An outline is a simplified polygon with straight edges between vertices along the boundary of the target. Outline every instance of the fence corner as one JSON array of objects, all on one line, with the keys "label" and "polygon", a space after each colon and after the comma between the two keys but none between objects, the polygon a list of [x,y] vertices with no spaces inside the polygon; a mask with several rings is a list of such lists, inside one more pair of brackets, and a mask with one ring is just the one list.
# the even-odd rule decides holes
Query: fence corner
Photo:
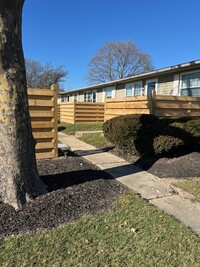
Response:
[{"label": "fence corner", "polygon": [[58,110],[57,106],[58,96],[58,86],[55,84],[54,84],[51,86],[51,90],[53,90],[54,94],[53,93],[54,97],[54,109],[53,107],[54,115],[54,157],[58,157]]}]

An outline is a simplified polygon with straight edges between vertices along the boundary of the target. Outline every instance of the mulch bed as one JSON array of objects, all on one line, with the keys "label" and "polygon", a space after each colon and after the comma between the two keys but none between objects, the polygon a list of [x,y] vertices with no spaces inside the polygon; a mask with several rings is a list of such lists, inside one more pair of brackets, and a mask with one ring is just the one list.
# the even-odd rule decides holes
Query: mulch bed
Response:
[{"label": "mulch bed", "polygon": [[166,156],[158,157],[142,157],[140,158],[136,156],[124,154],[123,152],[119,150],[114,149],[110,152],[121,157],[125,159],[130,163],[144,170],[161,178],[187,179],[200,178],[200,153],[194,151],[182,152]]},{"label": "mulch bed", "polygon": [[[41,178],[48,187],[48,193],[38,197],[33,201],[26,204],[22,210],[16,211],[10,206],[0,202],[0,237],[8,236],[22,233],[33,232],[43,229],[50,229],[64,223],[70,222],[79,218],[85,214],[94,214],[105,211],[110,208],[115,200],[123,193],[129,191],[125,186],[113,179],[107,174],[99,169],[95,166],[82,158],[77,156],[72,153],[69,157],[61,157],[54,159],[38,160],[38,168]],[[161,178],[191,178],[196,177],[200,178],[200,170],[199,166],[200,160],[200,153],[194,152],[167,157],[157,158],[139,158],[134,156],[126,155],[114,149],[111,152],[124,158],[129,162]]]},{"label": "mulch bed", "polygon": [[79,218],[84,214],[93,214],[104,211],[110,208],[112,204],[120,195],[129,190],[124,186],[115,180],[92,164],[80,157],[74,155],[67,157],[60,157],[56,159],[47,159],[38,161],[38,168],[41,178],[48,187],[48,193],[38,197],[33,201],[26,204],[22,210],[16,212],[11,206],[1,203],[0,206],[0,237],[3,237],[21,233],[32,232],[47,228],[48,229],[58,226],[63,223],[70,222]]},{"label": "mulch bed", "polygon": [[161,178],[187,179],[198,178],[200,178],[200,153],[196,152],[190,152],[192,153],[176,155],[169,157],[164,157],[148,159],[149,158],[137,160],[134,164],[139,167]]}]

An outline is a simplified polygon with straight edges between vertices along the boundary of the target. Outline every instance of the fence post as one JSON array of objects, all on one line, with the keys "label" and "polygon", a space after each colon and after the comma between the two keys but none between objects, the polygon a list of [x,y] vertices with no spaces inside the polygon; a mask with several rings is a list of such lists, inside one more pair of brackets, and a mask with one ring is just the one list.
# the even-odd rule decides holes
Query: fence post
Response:
[{"label": "fence post", "polygon": [[155,107],[156,95],[156,91],[154,90],[151,91],[150,100],[150,114],[155,115]]},{"label": "fence post", "polygon": [[107,100],[106,102],[107,98],[105,95],[104,100],[104,123],[106,120],[106,114],[107,104]]},{"label": "fence post", "polygon": [[54,157],[57,157],[58,155],[58,120],[57,111],[58,113],[57,106],[58,92],[58,88],[56,84],[54,84],[51,86],[51,90],[53,90],[54,94],[54,109],[53,107],[54,115],[54,122],[53,120],[54,124]]},{"label": "fence post", "polygon": [[73,104],[74,102],[74,109],[73,107],[74,113],[74,119],[73,123],[76,124],[76,101],[74,100]]}]

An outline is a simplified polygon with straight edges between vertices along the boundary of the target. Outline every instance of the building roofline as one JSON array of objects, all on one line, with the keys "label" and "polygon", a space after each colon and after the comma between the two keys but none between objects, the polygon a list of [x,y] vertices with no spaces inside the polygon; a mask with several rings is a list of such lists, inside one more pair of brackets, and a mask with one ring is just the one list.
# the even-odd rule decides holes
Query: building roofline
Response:
[{"label": "building roofline", "polygon": [[168,67],[155,70],[137,75],[124,78],[103,83],[98,84],[84,87],[76,89],[70,90],[60,93],[60,95],[62,95],[68,93],[74,93],[79,91],[83,91],[92,89],[96,89],[113,85],[124,82],[130,81],[134,79],[138,79],[150,76],[155,76],[153,75],[165,73],[172,72],[175,70],[180,70],[188,67],[193,66],[193,67],[199,64],[200,64],[200,60],[195,60],[193,61],[192,61],[175,65]]}]

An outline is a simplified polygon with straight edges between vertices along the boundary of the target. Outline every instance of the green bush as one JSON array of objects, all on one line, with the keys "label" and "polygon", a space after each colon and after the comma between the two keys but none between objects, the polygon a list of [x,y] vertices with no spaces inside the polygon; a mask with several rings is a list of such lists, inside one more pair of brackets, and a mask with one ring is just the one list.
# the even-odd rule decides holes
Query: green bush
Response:
[{"label": "green bush", "polygon": [[113,118],[105,122],[103,126],[104,136],[117,147],[128,153],[141,154],[148,150],[148,153],[152,153],[152,144],[151,139],[155,136],[156,132],[156,127],[151,127],[157,123],[157,118],[152,115],[141,114],[143,115],[126,115]]},{"label": "green bush", "polygon": [[185,128],[186,132],[190,134],[193,137],[190,139],[190,143],[189,145],[194,148],[200,148],[200,120],[191,120],[185,123]]},{"label": "green bush", "polygon": [[154,154],[159,155],[157,154],[162,154],[171,152],[183,147],[184,143],[185,142],[181,139],[176,137],[165,135],[161,135],[159,136],[154,138],[153,145]]},{"label": "green bush", "polygon": [[190,148],[199,149],[200,145],[200,120],[194,120],[186,118],[163,118],[159,119],[155,116],[146,114],[140,115],[126,115],[113,118],[105,122],[103,126],[104,134],[107,139],[111,142],[118,148],[122,149],[124,152],[139,155],[155,155],[177,151],[181,149],[186,149]]}]

